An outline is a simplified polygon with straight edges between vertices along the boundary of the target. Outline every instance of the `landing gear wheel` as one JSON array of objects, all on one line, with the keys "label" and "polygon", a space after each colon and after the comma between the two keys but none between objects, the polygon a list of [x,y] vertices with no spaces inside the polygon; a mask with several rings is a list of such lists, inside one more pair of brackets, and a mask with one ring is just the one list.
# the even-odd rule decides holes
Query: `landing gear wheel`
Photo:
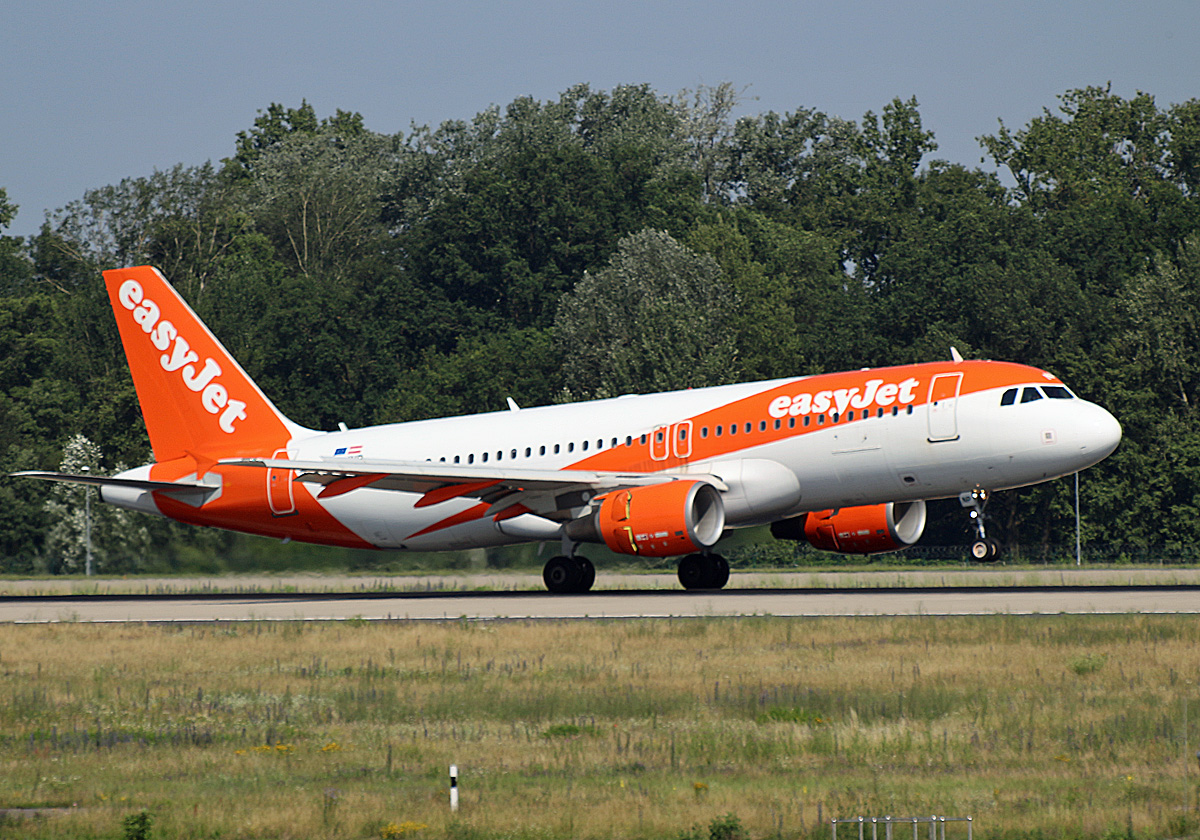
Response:
[{"label": "landing gear wheel", "polygon": [[711,578],[709,582],[708,588],[715,589],[722,589],[728,582],[730,574],[730,568],[726,559],[720,555],[714,554],[708,556],[710,563]]},{"label": "landing gear wheel", "polygon": [[564,556],[554,556],[544,566],[543,579],[547,589],[552,593],[561,594],[575,592],[582,581],[582,569],[575,558]]},{"label": "landing gear wheel", "polygon": [[995,562],[999,557],[1001,550],[999,542],[992,538],[983,538],[973,541],[970,547],[971,558],[978,562]]},{"label": "landing gear wheel", "polygon": [[678,577],[685,590],[721,589],[729,580],[729,566],[725,558],[716,554],[691,554],[681,559],[678,566]]},{"label": "landing gear wheel", "polygon": [[587,557],[577,556],[573,558],[577,565],[579,570],[580,576],[577,587],[574,591],[581,593],[590,591],[595,581],[596,572],[593,564]]},{"label": "landing gear wheel", "polygon": [[557,556],[550,559],[545,565],[543,572],[543,579],[548,591],[558,594],[589,592],[595,580],[595,569],[591,561],[584,557]]}]

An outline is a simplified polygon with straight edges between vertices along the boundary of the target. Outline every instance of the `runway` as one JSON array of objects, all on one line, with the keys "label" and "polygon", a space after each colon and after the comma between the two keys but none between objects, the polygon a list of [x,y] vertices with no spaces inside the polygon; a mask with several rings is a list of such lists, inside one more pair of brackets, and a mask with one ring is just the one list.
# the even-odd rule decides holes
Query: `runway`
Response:
[{"label": "runway", "polygon": [[1051,586],[846,589],[729,589],[714,593],[652,590],[612,590],[578,595],[520,592],[262,594],[250,596],[219,594],[150,596],[140,595],[11,596],[0,599],[0,622],[23,623],[83,622],[151,622],[383,620],[611,619],[716,616],[908,616],[1081,614],[1200,613],[1200,585],[1148,586]]}]

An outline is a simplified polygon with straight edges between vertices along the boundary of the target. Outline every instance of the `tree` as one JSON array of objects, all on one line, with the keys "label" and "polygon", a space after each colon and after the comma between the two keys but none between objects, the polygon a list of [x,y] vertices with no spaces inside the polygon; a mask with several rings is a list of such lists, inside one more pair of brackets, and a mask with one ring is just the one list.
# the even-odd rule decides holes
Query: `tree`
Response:
[{"label": "tree", "polygon": [[740,369],[733,323],[737,300],[713,258],[692,252],[663,231],[645,230],[621,239],[617,252],[605,268],[588,273],[561,302],[554,329],[564,360],[565,396],[570,399],[614,397],[624,393],[660,391],[729,383],[739,380]]},{"label": "tree", "polygon": [[[111,573],[135,570],[144,564],[149,545],[149,534],[132,513],[125,510],[100,503],[94,487],[87,485],[56,483],[51,490],[51,498],[44,504],[51,523],[46,539],[45,554],[48,572],[78,572],[84,570],[86,557],[90,551],[95,569]],[[76,433],[64,445],[60,471],[74,474],[87,473],[100,474],[101,449],[84,436]],[[117,471],[125,468],[118,464]]]}]

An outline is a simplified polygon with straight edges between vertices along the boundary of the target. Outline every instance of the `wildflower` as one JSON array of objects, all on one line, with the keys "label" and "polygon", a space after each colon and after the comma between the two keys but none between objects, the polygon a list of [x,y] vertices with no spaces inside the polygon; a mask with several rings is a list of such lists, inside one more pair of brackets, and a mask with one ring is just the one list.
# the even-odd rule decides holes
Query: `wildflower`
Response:
[{"label": "wildflower", "polygon": [[323,746],[321,749],[322,752],[328,752],[339,751],[343,748],[336,742],[330,742]]}]

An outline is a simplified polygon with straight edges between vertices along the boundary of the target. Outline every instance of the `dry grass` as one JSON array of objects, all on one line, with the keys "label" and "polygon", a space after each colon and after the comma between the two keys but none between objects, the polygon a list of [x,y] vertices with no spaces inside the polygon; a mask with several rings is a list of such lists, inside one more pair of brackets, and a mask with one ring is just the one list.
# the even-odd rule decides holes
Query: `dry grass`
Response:
[{"label": "dry grass", "polygon": [[[1186,616],[846,619],[718,619],[611,622],[242,624],[174,627],[82,625],[0,626],[0,807],[79,805],[75,813],[17,825],[0,819],[0,836],[120,837],[123,818],[143,808],[153,812],[155,837],[396,837],[672,838],[733,812],[751,837],[827,837],[830,816],[943,814],[975,816],[976,836],[1160,836],[1188,828],[1183,806],[1196,806],[1200,774],[1185,762],[1183,715],[1200,679],[1200,622]],[[456,819],[447,812],[447,768],[460,767],[462,806]],[[1200,746],[1194,724],[1187,739],[1191,751]]]}]

